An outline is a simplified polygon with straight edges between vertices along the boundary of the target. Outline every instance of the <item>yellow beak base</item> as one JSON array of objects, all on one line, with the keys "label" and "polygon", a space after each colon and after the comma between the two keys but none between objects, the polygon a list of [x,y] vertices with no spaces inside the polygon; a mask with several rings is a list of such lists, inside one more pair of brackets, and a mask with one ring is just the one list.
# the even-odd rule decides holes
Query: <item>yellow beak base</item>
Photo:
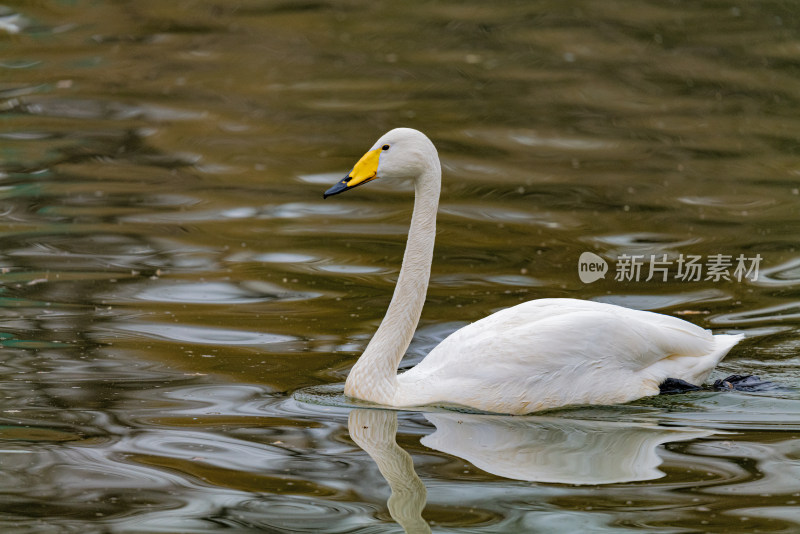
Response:
[{"label": "yellow beak base", "polygon": [[324,193],[324,198],[343,192],[368,182],[377,178],[377,170],[379,162],[380,154],[382,150],[379,148],[370,151],[363,155],[348,175]]}]

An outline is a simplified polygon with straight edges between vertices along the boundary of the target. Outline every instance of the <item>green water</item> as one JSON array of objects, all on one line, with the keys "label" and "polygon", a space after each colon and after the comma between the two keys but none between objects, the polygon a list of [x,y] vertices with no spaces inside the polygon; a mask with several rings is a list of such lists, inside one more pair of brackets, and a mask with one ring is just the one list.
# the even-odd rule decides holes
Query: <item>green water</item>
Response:
[{"label": "green water", "polygon": [[[340,385],[384,314],[399,269],[413,195],[410,184],[375,183],[323,202],[322,196],[386,130],[399,126],[419,128],[436,143],[445,173],[431,283],[420,326],[403,366],[411,366],[454,329],[523,300],[545,297],[580,297],[675,315],[719,333],[746,334],[711,378],[752,373],[793,387],[800,376],[800,6],[795,2],[537,2],[419,1],[5,1],[0,10],[0,528],[5,533],[408,532],[796,532],[800,527],[800,396],[795,392],[703,393],[514,418],[459,413],[369,410],[343,401]],[[580,281],[577,260],[590,251],[610,265],[604,279]],[[694,257],[705,270],[698,280],[678,276],[678,262]],[[758,275],[735,276],[738,256],[760,259]],[[643,261],[639,276],[619,276],[625,257]],[[731,261],[725,277],[707,276],[714,257]]]}]

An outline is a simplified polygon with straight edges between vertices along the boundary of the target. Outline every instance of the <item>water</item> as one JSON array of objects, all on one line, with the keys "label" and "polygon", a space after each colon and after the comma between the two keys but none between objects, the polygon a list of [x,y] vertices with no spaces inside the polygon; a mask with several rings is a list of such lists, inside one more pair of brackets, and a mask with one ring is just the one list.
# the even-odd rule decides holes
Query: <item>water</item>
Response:
[{"label": "water", "polygon": [[[418,332],[403,366],[410,366],[457,327],[526,299],[562,296],[599,300],[676,315],[717,332],[747,334],[711,378],[746,372],[794,386],[800,377],[800,251],[800,119],[800,18],[793,2],[421,2],[128,2],[7,0],[0,10],[0,396],[0,528],[8,533],[408,532],[795,532],[800,526],[800,396],[796,392],[704,393],[643,400],[625,406],[580,408],[516,418],[448,412],[382,411],[342,402],[341,383],[383,315],[400,265],[411,202],[410,184],[375,184],[323,202],[321,196],[384,131],[401,124],[424,130],[438,146],[445,173],[431,288]],[[762,257],[758,278],[692,280],[676,278],[678,259],[719,255]],[[610,264],[606,277],[587,284],[578,278],[578,257],[588,250]],[[617,277],[624,255],[644,257],[639,279]],[[647,282],[652,260],[669,262],[667,282],[657,270]]]}]

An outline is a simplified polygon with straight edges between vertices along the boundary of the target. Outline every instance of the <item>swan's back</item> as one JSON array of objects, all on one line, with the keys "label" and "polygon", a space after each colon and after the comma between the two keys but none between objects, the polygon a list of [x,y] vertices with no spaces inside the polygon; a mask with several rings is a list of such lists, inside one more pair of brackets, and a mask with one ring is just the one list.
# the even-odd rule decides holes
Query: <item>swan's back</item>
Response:
[{"label": "swan's back", "polygon": [[627,402],[643,396],[657,394],[661,383],[668,378],[677,378],[692,383],[701,383],[741,336],[714,336],[708,331],[678,318],[601,303],[570,299],[542,299],[523,303],[496,313],[454,332],[439,345],[417,366],[399,376],[398,405],[428,404],[442,402],[461,404],[488,411],[519,414],[571,404],[609,404]]}]

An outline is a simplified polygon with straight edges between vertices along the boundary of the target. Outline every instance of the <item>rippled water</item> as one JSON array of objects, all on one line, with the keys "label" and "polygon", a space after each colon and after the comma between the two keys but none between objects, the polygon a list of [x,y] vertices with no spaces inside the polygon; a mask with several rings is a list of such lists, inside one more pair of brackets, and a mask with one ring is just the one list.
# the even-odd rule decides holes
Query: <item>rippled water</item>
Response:
[{"label": "rippled water", "polygon": [[[796,532],[800,524],[800,393],[704,393],[642,400],[629,405],[575,409],[518,418],[448,412],[381,411],[346,403],[340,384],[382,317],[400,265],[411,202],[411,185],[375,184],[325,202],[321,196],[384,131],[401,124],[424,130],[438,146],[445,172],[431,288],[418,332],[403,366],[410,366],[450,332],[491,312],[532,298],[564,296],[604,301],[676,315],[715,331],[747,334],[711,378],[747,372],[794,387],[800,377],[800,16],[793,2],[371,2],[7,0],[0,8],[0,496],[0,530],[11,533],[204,532],[630,532]],[[678,279],[678,260],[697,255],[704,266],[716,255],[761,259],[758,278]],[[610,264],[604,279],[580,281],[577,260],[588,251]],[[623,257],[642,256],[640,279],[618,276]],[[669,269],[646,280],[654,260],[668,261]]]}]

